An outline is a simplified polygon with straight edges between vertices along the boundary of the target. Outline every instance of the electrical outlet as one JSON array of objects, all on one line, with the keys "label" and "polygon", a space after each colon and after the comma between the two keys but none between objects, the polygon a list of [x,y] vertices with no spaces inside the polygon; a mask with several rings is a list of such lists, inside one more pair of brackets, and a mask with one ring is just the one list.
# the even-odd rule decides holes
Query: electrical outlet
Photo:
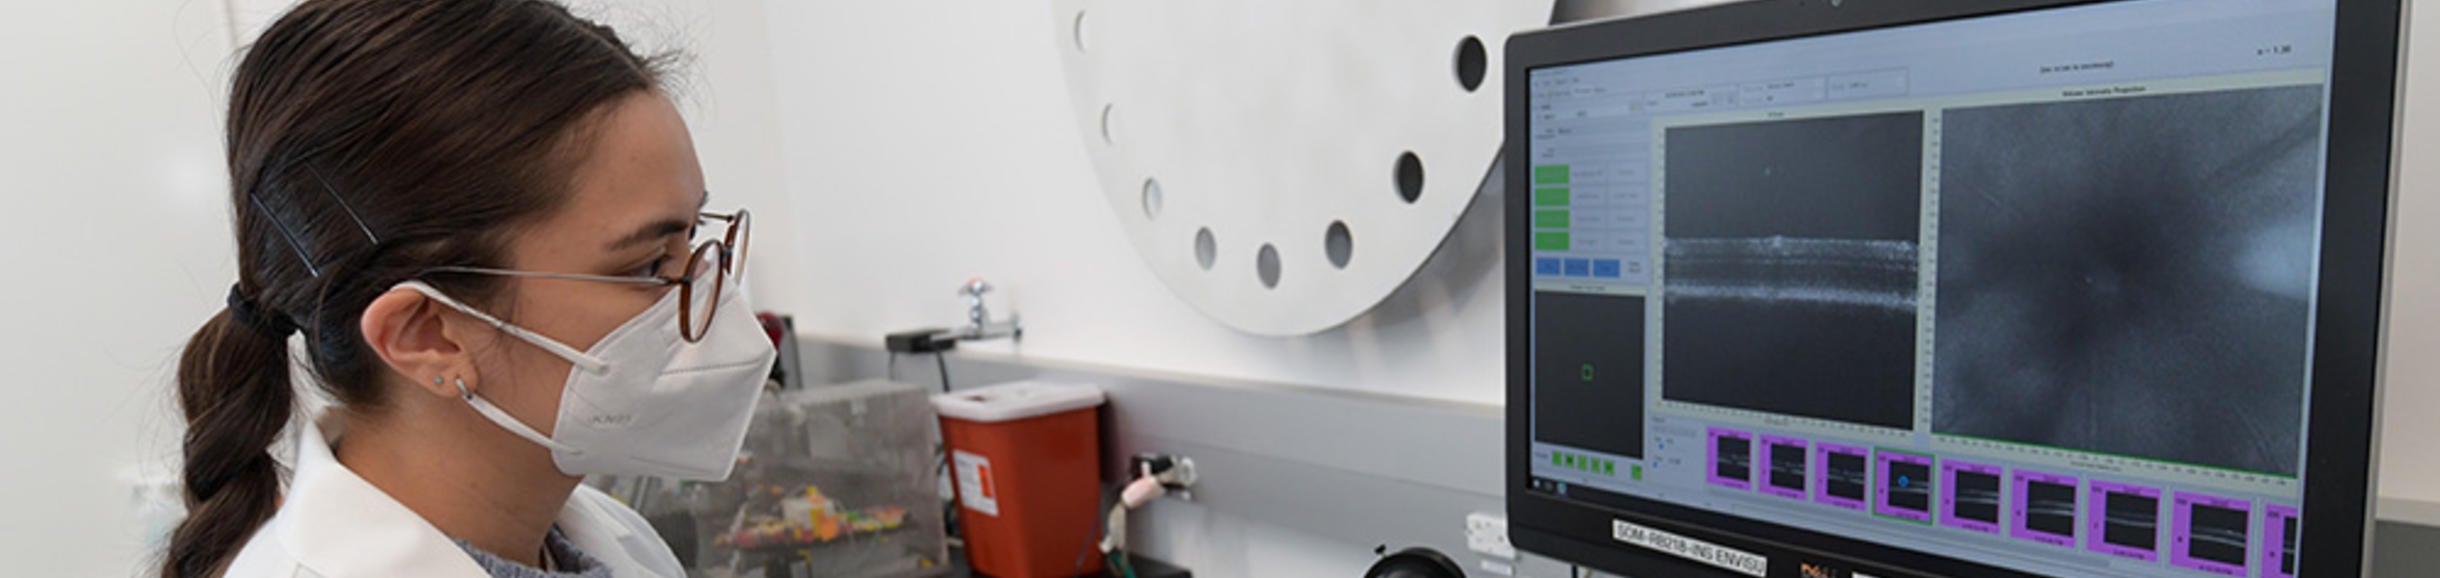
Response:
[{"label": "electrical outlet", "polygon": [[1515,560],[1518,552],[1509,541],[1507,522],[1503,515],[1477,512],[1468,515],[1466,521],[1466,536],[1469,549],[1486,557],[1504,560]]},{"label": "electrical outlet", "polygon": [[1199,478],[1192,459],[1182,456],[1146,452],[1138,454],[1132,458],[1129,466],[1131,476],[1152,476],[1172,492],[1186,491],[1194,485]]}]

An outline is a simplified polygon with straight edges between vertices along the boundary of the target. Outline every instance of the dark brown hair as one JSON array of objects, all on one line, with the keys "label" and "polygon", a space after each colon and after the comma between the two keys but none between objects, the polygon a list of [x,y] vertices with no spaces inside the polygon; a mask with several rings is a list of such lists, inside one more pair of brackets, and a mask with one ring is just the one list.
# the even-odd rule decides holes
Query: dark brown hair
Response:
[{"label": "dark brown hair", "polygon": [[[590,128],[614,100],[659,88],[661,59],[640,57],[612,32],[546,0],[308,0],[281,17],[244,53],[233,82],[225,131],[240,276],[226,309],[194,333],[178,366],[178,398],[186,418],[183,481],[190,513],[171,536],[160,572],[178,578],[218,574],[279,504],[281,474],[268,449],[296,411],[288,331],[302,332],[305,366],[324,393],[358,411],[379,407],[384,368],[364,344],[357,322],[369,302],[395,284],[435,266],[500,266],[502,246],[515,228],[553,210],[567,194]],[[489,300],[497,288],[480,275],[427,279],[462,299]]]}]

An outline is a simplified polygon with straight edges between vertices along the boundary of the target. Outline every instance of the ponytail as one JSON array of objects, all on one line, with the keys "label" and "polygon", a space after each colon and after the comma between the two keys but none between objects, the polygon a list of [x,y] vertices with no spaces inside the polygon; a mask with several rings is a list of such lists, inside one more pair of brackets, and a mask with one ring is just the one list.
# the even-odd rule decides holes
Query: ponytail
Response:
[{"label": "ponytail", "polygon": [[232,295],[232,308],[214,316],[194,334],[183,354],[178,371],[178,398],[187,421],[182,478],[189,514],[171,535],[161,575],[172,578],[208,577],[221,573],[231,558],[276,510],[280,493],[280,472],[268,449],[285,426],[295,406],[285,332],[274,333],[280,325],[258,322],[244,299]]}]

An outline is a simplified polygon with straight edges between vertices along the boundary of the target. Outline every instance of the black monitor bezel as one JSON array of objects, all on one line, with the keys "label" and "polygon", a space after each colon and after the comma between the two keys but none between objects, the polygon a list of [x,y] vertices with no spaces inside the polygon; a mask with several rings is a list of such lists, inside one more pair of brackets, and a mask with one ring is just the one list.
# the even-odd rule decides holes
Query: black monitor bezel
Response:
[{"label": "black monitor bezel", "polygon": [[[1530,488],[1530,347],[1531,245],[1524,237],[1530,229],[1527,82],[1531,69],[1766,41],[2121,0],[1982,0],[1974,2],[1923,0],[1755,0],[1646,16],[1577,24],[1514,35],[1506,43],[1504,173],[1507,312],[1507,443],[1506,496],[1512,540],[1518,547],[1610,572],[1645,577],[1733,575],[1707,566],[1611,540],[1612,520],[1624,520],[1770,556],[1769,576],[1804,576],[1801,563],[1884,576],[2029,576],[2033,574],[1628,496],[1611,496],[1615,508],[1555,497]],[[2371,523],[2378,382],[2394,180],[2402,8],[2402,0],[2336,0],[2324,221],[2314,346],[2300,575],[2358,576],[2365,573]]]}]

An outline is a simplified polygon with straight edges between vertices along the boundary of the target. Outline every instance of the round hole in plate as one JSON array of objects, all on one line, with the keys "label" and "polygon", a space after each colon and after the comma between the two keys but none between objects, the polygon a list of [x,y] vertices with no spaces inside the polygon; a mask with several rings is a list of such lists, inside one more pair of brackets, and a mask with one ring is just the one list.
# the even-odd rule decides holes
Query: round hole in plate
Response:
[{"label": "round hole in plate", "polygon": [[1487,69],[1487,55],[1484,45],[1480,39],[1474,36],[1467,36],[1459,42],[1455,55],[1455,72],[1458,83],[1466,92],[1475,92],[1483,82]]},{"label": "round hole in plate", "polygon": [[1334,221],[1326,230],[1324,242],[1325,256],[1333,267],[1339,269],[1346,269],[1352,257],[1352,246],[1353,242],[1351,231],[1343,221]]},{"label": "round hole in plate", "polygon": [[1075,16],[1072,23],[1074,44],[1079,51],[1089,50],[1087,19],[1087,14],[1080,10]]},{"label": "round hole in plate", "polygon": [[1257,255],[1256,270],[1259,280],[1266,289],[1275,289],[1280,281],[1281,271],[1281,262],[1277,251],[1273,245],[1266,243],[1259,250]]},{"label": "round hole in plate", "polygon": [[1216,240],[1211,230],[1207,227],[1198,230],[1195,240],[1195,256],[1199,265],[1203,270],[1208,271],[1213,267],[1216,261]]},{"label": "round hole in plate", "polygon": [[1158,219],[1163,209],[1164,197],[1163,190],[1156,180],[1147,178],[1142,187],[1141,200],[1142,210],[1147,219]]},{"label": "round hole in plate", "polygon": [[1414,153],[1410,151],[1401,154],[1397,160],[1394,178],[1397,193],[1404,202],[1411,204],[1416,203],[1423,191],[1424,181],[1424,169],[1419,157]]}]

